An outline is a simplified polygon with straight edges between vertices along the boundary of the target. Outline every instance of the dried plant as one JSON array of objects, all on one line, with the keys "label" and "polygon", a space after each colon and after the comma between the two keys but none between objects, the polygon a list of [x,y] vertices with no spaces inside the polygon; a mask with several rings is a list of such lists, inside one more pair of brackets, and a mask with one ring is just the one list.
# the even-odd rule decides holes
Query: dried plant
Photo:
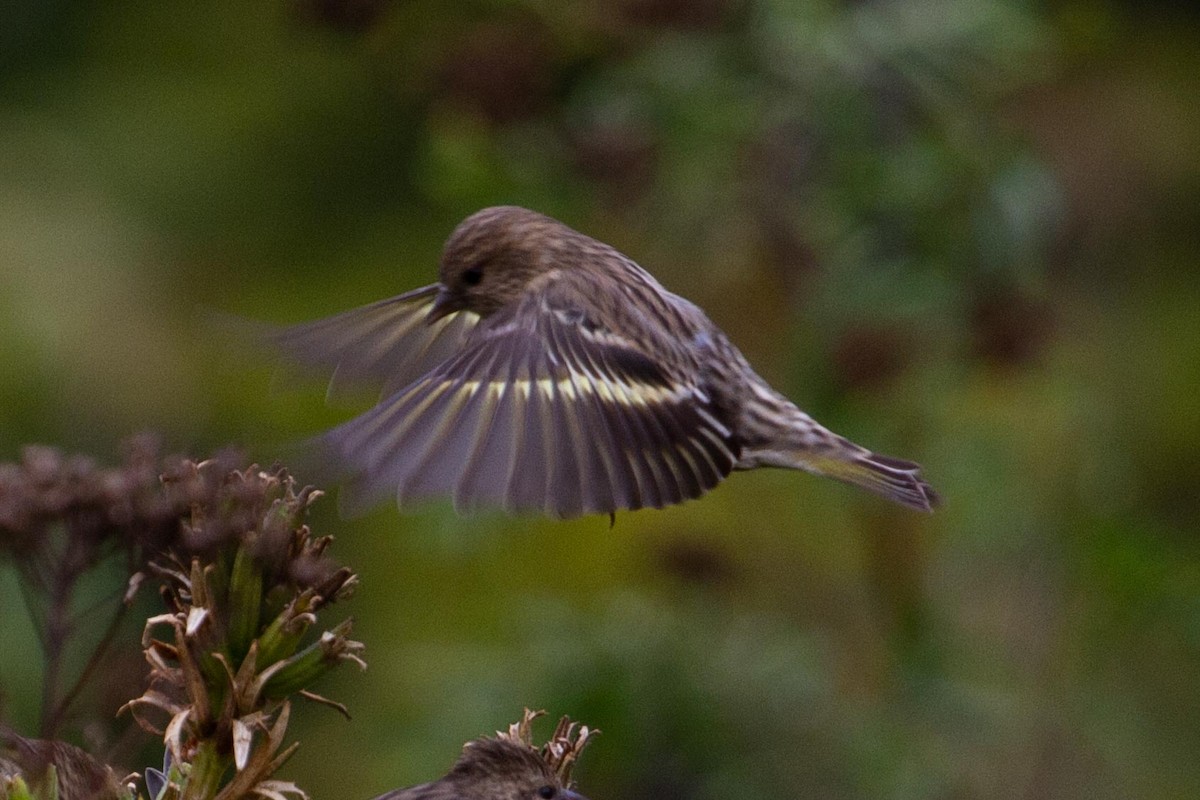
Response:
[{"label": "dried plant", "polygon": [[[86,457],[68,457],[49,447],[27,446],[19,463],[0,465],[0,556],[15,566],[42,644],[45,667],[42,740],[8,734],[0,763],[0,798],[32,796],[46,800],[77,800],[111,796],[99,786],[125,789],[108,768],[81,750],[54,739],[70,706],[104,657],[140,585],[157,580],[167,610],[146,622],[142,644],[151,671],[146,693],[126,705],[141,726],[164,736],[170,759],[156,782],[153,798],[218,798],[304,796],[296,786],[270,778],[297,746],[285,742],[292,697],[303,697],[346,710],[308,690],[315,680],[346,660],[364,666],[361,644],[349,639],[351,620],[315,631],[318,611],[351,593],[358,577],[328,559],[331,537],[314,537],[303,520],[320,492],[310,487],[298,489],[286,470],[235,469],[232,453],[198,463],[179,457],[160,457],[156,440],[143,435],[126,442],[122,466],[104,469]],[[84,626],[74,607],[77,584],[86,573],[112,558],[123,560],[127,578],[119,607],[76,680],[65,692],[60,687],[67,642]],[[152,718],[155,710],[166,713],[160,725]]]},{"label": "dried plant", "polygon": [[[176,471],[182,459],[159,457],[157,440],[145,435],[132,438],[123,445],[123,463],[116,467],[101,467],[85,456],[67,456],[48,446],[27,446],[19,462],[0,464],[0,561],[13,563],[42,649],[44,678],[39,736],[45,740],[59,736],[71,706],[104,657],[129,608],[149,554],[171,548],[180,538],[180,516],[211,493],[210,486],[177,482],[168,489],[160,482],[160,474]],[[129,582],[106,623],[98,627],[87,622],[77,604],[77,589],[82,579],[99,564],[120,561]],[[102,631],[84,665],[69,686],[65,686],[66,653],[80,633],[98,628]]]},{"label": "dried plant", "polygon": [[523,744],[537,751],[551,768],[565,787],[571,785],[571,772],[580,754],[589,742],[599,731],[574,722],[565,716],[559,720],[549,740],[539,748],[534,744],[532,732],[532,721],[546,715],[544,710],[534,711],[526,708],[520,721],[510,725],[506,731],[497,731],[497,738]]},{"label": "dried plant", "polygon": [[[141,727],[164,738],[163,769],[146,769],[145,788],[151,800],[217,800],[306,798],[299,786],[273,777],[300,744],[286,738],[294,698],[308,699],[346,713],[345,707],[310,691],[314,682],[346,661],[364,667],[362,643],[350,639],[351,619],[323,628],[317,616],[331,604],[352,595],[358,576],[328,558],[332,536],[314,536],[304,520],[321,491],[298,486],[285,469],[234,468],[232,454],[199,462],[177,457],[160,458],[155,440],[141,436],[125,445],[123,465],[111,469],[43,447],[27,447],[19,464],[0,465],[0,556],[16,565],[43,638],[47,675],[45,728],[56,730],[83,682],[96,667],[139,587],[154,582],[167,608],[146,620],[140,644],[150,668],[147,689],[123,707]],[[125,779],[84,750],[51,738],[28,739],[0,726],[0,800],[133,800],[136,774]],[[83,574],[108,558],[123,558],[128,578],[119,611],[73,687],[63,694],[55,688],[65,644],[77,625],[71,614],[75,585]],[[545,713],[526,710],[521,720],[496,736],[466,744],[463,759],[487,741],[518,746],[510,750],[569,788],[572,768],[594,731],[563,718],[546,744],[534,745],[531,723]]]},{"label": "dried plant", "polygon": [[[268,472],[253,468],[224,472],[210,505],[197,505],[183,522],[183,540],[205,548],[173,549],[150,562],[148,570],[160,580],[168,612],[148,619],[142,642],[151,671],[148,691],[127,705],[142,726],[163,736],[173,764],[158,797],[192,799],[305,796],[297,786],[270,778],[299,745],[285,743],[293,695],[346,709],[309,691],[312,683],[338,664],[350,661],[364,668],[361,643],[349,639],[350,619],[318,633],[313,630],[319,610],[350,595],[358,579],[349,569],[336,567],[325,554],[332,537],[314,537],[303,521],[310,504],[322,494],[308,486],[297,491],[293,479],[283,470]],[[176,480],[191,481],[221,467],[213,462],[186,463]],[[166,713],[161,723],[152,719],[156,711]]]}]

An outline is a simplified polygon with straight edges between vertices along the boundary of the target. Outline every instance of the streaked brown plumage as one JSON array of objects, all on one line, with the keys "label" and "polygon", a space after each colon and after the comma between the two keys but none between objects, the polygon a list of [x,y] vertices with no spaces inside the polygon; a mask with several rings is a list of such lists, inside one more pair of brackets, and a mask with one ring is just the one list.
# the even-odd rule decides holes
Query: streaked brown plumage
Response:
[{"label": "streaked brown plumage", "polygon": [[[30,739],[18,735],[6,727],[0,725],[0,796],[7,778],[21,776],[33,791],[35,797],[48,796],[49,786],[56,785],[58,800],[117,800],[128,795],[127,787],[123,786],[112,769],[82,749],[61,741]],[[49,767],[54,767],[55,773],[51,779]]]},{"label": "streaked brown plumage", "polygon": [[587,800],[563,785],[553,769],[537,751],[524,744],[499,738],[482,738],[467,744],[451,771],[439,780],[405,789],[397,789],[379,796],[374,800]]},{"label": "streaked brown plumage", "polygon": [[331,393],[349,385],[383,384],[382,400],[375,408],[320,437],[325,453],[351,476],[343,500],[354,511],[393,493],[401,505],[430,497],[452,495],[457,507],[501,506],[515,512],[538,511],[559,517],[670,505],[703,495],[734,470],[768,466],[800,469],[855,484],[915,509],[930,511],[938,499],[914,463],[875,454],[825,429],[759,378],[738,350],[697,306],[667,291],[652,276],[623,254],[550,218],[520,207],[488,207],[464,220],[450,236],[441,259],[439,283],[322,320],[273,331],[269,339],[292,360],[332,372]]}]

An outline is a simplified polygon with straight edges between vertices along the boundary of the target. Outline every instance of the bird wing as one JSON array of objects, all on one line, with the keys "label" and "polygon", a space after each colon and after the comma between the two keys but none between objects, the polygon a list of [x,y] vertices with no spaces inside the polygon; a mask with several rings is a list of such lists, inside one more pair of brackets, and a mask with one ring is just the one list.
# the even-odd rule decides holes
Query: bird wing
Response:
[{"label": "bird wing", "polygon": [[394,493],[400,504],[450,494],[459,508],[499,505],[516,512],[537,511],[560,517],[669,505],[697,497],[714,486],[733,468],[729,429],[716,417],[709,396],[694,382],[672,377],[632,340],[596,324],[586,311],[537,292],[481,321],[460,351],[365,414],[325,434],[320,443],[352,476],[342,496],[343,507],[353,514]]},{"label": "bird wing", "polygon": [[480,318],[470,311],[457,311],[430,323],[427,319],[440,286],[434,284],[319,320],[264,331],[260,337],[284,357],[307,373],[313,373],[329,379],[328,397],[332,399],[348,390],[381,387],[384,397],[408,384],[460,350]]}]

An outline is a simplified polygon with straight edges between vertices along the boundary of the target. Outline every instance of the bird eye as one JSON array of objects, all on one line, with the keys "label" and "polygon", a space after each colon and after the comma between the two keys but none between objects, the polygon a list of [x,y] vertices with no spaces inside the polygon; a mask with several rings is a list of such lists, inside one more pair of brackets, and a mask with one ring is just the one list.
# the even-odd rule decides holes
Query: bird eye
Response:
[{"label": "bird eye", "polygon": [[462,278],[465,284],[472,286],[478,285],[481,281],[483,276],[482,268],[479,266],[474,266],[465,270],[462,275]]},{"label": "bird eye", "polygon": [[557,793],[557,791],[555,787],[551,785],[544,785],[537,790],[538,797],[548,800],[555,797]]}]

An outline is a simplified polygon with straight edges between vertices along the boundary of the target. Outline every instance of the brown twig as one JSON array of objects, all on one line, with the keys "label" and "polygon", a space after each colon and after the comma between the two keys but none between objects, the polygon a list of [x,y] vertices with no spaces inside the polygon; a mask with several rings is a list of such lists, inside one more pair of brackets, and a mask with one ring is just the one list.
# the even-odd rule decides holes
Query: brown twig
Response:
[{"label": "brown twig", "polygon": [[50,716],[49,730],[57,731],[70,708],[108,652],[130,607],[127,602],[120,602],[102,636],[93,649],[87,661],[72,686],[54,708]]},{"label": "brown twig", "polygon": [[53,712],[57,705],[56,692],[63,665],[62,660],[72,627],[69,615],[70,602],[73,594],[73,581],[63,570],[55,573],[51,584],[50,603],[45,619],[46,635],[43,660],[44,666],[42,693],[41,722],[38,735],[43,739],[56,739],[56,716]]}]

